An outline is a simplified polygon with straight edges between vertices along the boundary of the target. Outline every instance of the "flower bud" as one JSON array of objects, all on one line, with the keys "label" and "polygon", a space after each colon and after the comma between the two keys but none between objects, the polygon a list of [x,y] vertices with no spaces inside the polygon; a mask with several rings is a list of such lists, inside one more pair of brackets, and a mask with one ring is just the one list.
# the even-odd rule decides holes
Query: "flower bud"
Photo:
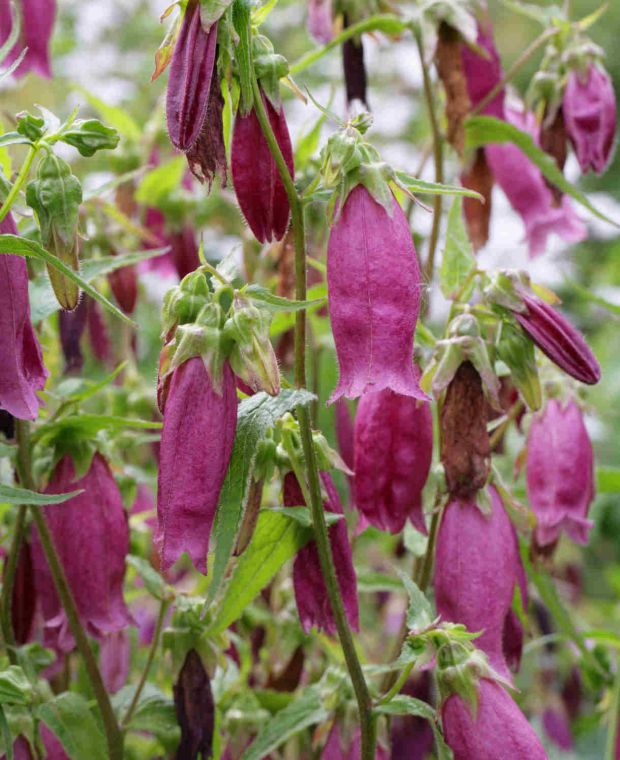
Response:
[{"label": "flower bud", "polygon": [[[231,165],[234,188],[241,211],[257,240],[262,243],[282,239],[289,224],[290,207],[284,186],[253,107],[248,114],[238,113],[235,120],[231,153]],[[260,91],[271,126],[291,176],[294,176],[293,152],[283,107],[275,108],[270,100]]]},{"label": "flower bud", "polygon": [[[43,389],[48,373],[44,365],[40,346],[30,319],[30,305],[28,293],[28,275],[26,262],[23,256],[0,254],[0,337],[0,407],[19,419],[33,419],[37,418],[40,402],[35,392]],[[10,213],[0,223],[0,233],[17,235],[17,229]]]},{"label": "flower bud", "polygon": [[[26,55],[12,75],[19,78],[32,71],[42,77],[50,79],[52,75],[49,48],[56,12],[56,0],[19,0],[17,4],[20,8],[15,10],[21,14],[21,21],[19,38],[15,45],[4,60],[0,62],[1,66],[10,66],[26,48]],[[3,1],[0,5],[0,47],[5,43],[9,36],[16,19],[12,18],[10,2]]]},{"label": "flower bud", "polygon": [[446,106],[445,113],[448,126],[447,139],[460,156],[464,153],[464,121],[471,108],[471,104],[468,92],[468,85],[461,56],[461,36],[458,31],[444,21],[439,24],[435,60],[438,74],[443,84],[446,95]]},{"label": "flower bud", "polygon": [[21,546],[18,557],[15,573],[11,604],[11,621],[16,643],[21,645],[27,643],[30,639],[35,621],[37,609],[37,601],[31,545],[28,541],[24,541]]},{"label": "flower bud", "polygon": [[174,370],[163,412],[164,416],[161,440],[157,506],[158,516],[158,532],[156,540],[160,550],[163,570],[168,570],[183,552],[187,552],[196,568],[205,575],[210,535],[222,486],[228,467],[236,430],[237,400],[234,376],[228,362],[224,362],[221,381],[221,391],[217,392],[201,358],[193,355]]},{"label": "flower bud", "polygon": [[135,265],[129,265],[116,270],[112,272],[108,275],[108,280],[117,303],[124,312],[129,315],[133,314],[136,306],[138,294],[138,280],[137,269]]},{"label": "flower bud", "polygon": [[506,619],[511,610],[515,587],[520,577],[521,565],[515,531],[495,489],[491,487],[488,492],[490,497],[490,514],[484,515],[473,500],[452,500],[444,511],[438,534],[435,565],[435,590],[437,610],[444,621],[464,624],[472,632],[482,632],[474,644],[486,653],[494,670],[507,679],[512,679],[504,657],[503,638]]},{"label": "flower bud", "polygon": [[593,523],[587,519],[588,510],[594,496],[593,450],[580,409],[573,399],[563,405],[558,399],[550,399],[542,412],[534,417],[528,434],[527,457],[527,491],[530,505],[537,517],[536,540],[540,547],[554,543],[564,530],[576,543],[586,544]]},{"label": "flower bud", "polygon": [[[312,540],[297,553],[293,569],[293,581],[298,612],[303,629],[307,632],[313,627],[323,630],[330,635],[336,635],[336,625],[322,574],[316,543]],[[341,596],[349,624],[353,629],[358,630],[358,605],[356,579],[345,519],[341,519],[328,528],[331,549]],[[283,496],[285,506],[305,506],[305,500],[297,478],[290,472],[284,477]],[[337,491],[329,474],[324,472],[320,476],[328,498],[324,503],[324,509],[329,512],[342,515],[343,511]]]},{"label": "flower bud", "polygon": [[[56,466],[45,493],[54,494],[77,490],[84,491],[63,504],[61,509],[43,507],[58,556],[64,568],[82,623],[89,634],[101,640],[105,634],[121,630],[132,621],[123,598],[123,584],[125,572],[125,559],[129,549],[129,532],[127,519],[118,487],[107,463],[100,454],[95,454],[89,469],[83,477],[76,480],[74,464],[70,456],[65,455]],[[64,611],[57,594],[38,534],[35,529],[32,546],[35,582],[45,624],[45,644],[66,653],[74,647],[74,640]]]},{"label": "flower bud", "polygon": [[[363,42],[361,36],[357,39],[352,37],[342,43],[342,55],[346,97],[348,109],[361,106],[368,111],[367,84],[367,77],[364,59]],[[349,27],[349,22],[346,12],[343,19],[343,28]]]},{"label": "flower bud", "polygon": [[175,709],[177,720],[181,730],[181,738],[176,754],[177,758],[211,758],[215,724],[215,707],[210,678],[196,649],[190,649],[187,654],[177,680],[173,687]]},{"label": "flower bud", "polygon": [[392,197],[392,215],[376,202],[364,186],[358,184],[351,192],[331,230],[328,245],[327,273],[330,314],[340,372],[338,384],[330,399],[330,404],[342,396],[353,398],[370,391],[378,391],[388,388],[399,394],[425,399],[425,394],[421,391],[413,362],[413,342],[420,302],[421,275],[407,220],[396,199]]},{"label": "flower bud", "polygon": [[563,99],[563,109],[567,134],[572,144],[581,168],[584,173],[592,170],[598,174],[603,173],[611,159],[616,133],[616,100],[612,81],[603,68],[594,63],[590,63],[584,72],[574,67],[569,73]]},{"label": "flower bud", "polygon": [[422,509],[422,491],[428,477],[432,459],[433,436],[432,415],[429,403],[394,393],[390,389],[366,394],[359,401],[355,422],[355,504],[370,524],[395,534],[402,530],[407,519],[423,534],[427,532]]},{"label": "flower bud", "polygon": [[70,311],[61,310],[59,314],[59,327],[61,346],[65,362],[65,373],[80,372],[82,368],[84,360],[80,343],[86,324],[88,312],[88,302],[83,297],[74,311]]}]

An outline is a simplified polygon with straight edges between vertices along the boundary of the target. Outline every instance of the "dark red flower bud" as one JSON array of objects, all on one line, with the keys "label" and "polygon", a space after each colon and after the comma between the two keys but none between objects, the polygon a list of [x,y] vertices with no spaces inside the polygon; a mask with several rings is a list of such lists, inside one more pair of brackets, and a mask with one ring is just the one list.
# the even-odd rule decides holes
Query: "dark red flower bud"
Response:
[{"label": "dark red flower bud", "polygon": [[135,265],[130,265],[116,270],[108,275],[108,280],[115,298],[119,306],[126,314],[131,315],[135,310],[138,294],[138,280],[137,269]]},{"label": "dark red flower bud", "polygon": [[215,719],[215,708],[210,679],[198,652],[194,649],[190,649],[186,656],[177,681],[173,686],[176,715],[181,729],[181,740],[175,756],[177,760],[202,757],[206,758],[211,757]]},{"label": "dark red flower bud", "polygon": [[58,314],[61,345],[65,362],[65,373],[78,372],[82,369],[84,359],[80,344],[83,333],[86,326],[88,315],[88,303],[83,296],[75,310],[71,312],[62,309]]}]

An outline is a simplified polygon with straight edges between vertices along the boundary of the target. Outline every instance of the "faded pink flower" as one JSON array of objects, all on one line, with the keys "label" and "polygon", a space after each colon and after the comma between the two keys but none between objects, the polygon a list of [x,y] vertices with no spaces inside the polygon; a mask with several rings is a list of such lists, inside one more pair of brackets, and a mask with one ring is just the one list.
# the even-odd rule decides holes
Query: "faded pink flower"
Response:
[{"label": "faded pink flower", "polygon": [[125,684],[129,673],[131,648],[129,638],[125,630],[119,630],[108,634],[102,639],[99,652],[101,675],[107,691],[113,694],[120,690]]},{"label": "faded pink flower", "polygon": [[315,40],[321,44],[327,44],[334,36],[333,28],[332,7],[332,0],[308,0],[308,14],[307,23],[308,31]]}]

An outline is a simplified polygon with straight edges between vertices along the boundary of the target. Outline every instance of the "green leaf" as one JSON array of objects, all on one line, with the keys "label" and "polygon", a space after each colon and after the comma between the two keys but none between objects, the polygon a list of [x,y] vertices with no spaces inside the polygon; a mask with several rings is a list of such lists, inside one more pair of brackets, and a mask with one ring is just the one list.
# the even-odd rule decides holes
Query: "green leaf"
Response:
[{"label": "green leaf", "polygon": [[218,21],[226,11],[231,4],[233,0],[200,0],[200,10],[201,22],[204,29],[208,31],[214,23]]},{"label": "green leaf", "polygon": [[8,254],[26,256],[37,258],[62,273],[65,277],[78,285],[82,290],[93,298],[114,315],[129,325],[134,326],[133,321],[93,287],[80,275],[36,242],[15,235],[3,234],[0,238],[0,254]]},{"label": "green leaf", "polygon": [[13,760],[14,756],[13,745],[13,737],[2,705],[0,703],[0,733],[2,737],[4,748],[5,748],[6,760]]},{"label": "green leaf", "polygon": [[586,208],[597,217],[616,227],[620,227],[620,223],[611,219],[593,205],[584,194],[577,189],[566,179],[553,158],[538,147],[531,136],[512,125],[502,120],[486,116],[477,116],[465,120],[465,140],[467,149],[475,149],[491,143],[513,143],[538,167],[546,179]]},{"label": "green leaf", "polygon": [[454,198],[448,217],[446,236],[446,243],[443,255],[440,274],[440,287],[443,294],[447,299],[453,299],[459,296],[469,277],[476,267],[476,262],[468,235],[463,221],[462,198]]},{"label": "green leaf", "polygon": [[73,85],[71,88],[83,95],[91,107],[109,124],[121,135],[132,141],[139,142],[142,136],[142,130],[135,120],[124,110],[118,107],[109,105],[83,87],[78,85]]},{"label": "green leaf", "polygon": [[297,733],[311,726],[324,721],[328,718],[329,712],[322,703],[319,688],[312,686],[306,688],[301,695],[280,711],[264,726],[252,744],[243,754],[241,760],[260,760]]},{"label": "green leaf", "polygon": [[285,562],[292,558],[311,536],[311,531],[281,514],[266,509],[259,514],[257,525],[250,544],[239,559],[226,587],[212,624],[207,631],[210,636],[222,632],[241,616],[246,608],[254,598],[271,580]]},{"label": "green leaf", "polygon": [[[147,682],[141,692],[137,706],[132,716],[130,728],[136,731],[143,731],[160,736],[168,737],[177,735],[179,731],[173,702],[156,686]],[[126,685],[111,698],[113,708],[119,720],[123,719],[133,699],[137,685]]]},{"label": "green leaf", "polygon": [[320,307],[326,303],[326,297],[313,300],[298,301],[275,295],[270,290],[259,285],[254,284],[247,287],[243,290],[243,294],[248,296],[265,304],[274,311],[282,311],[293,312],[303,310],[312,307]]},{"label": "green leaf", "polygon": [[620,468],[608,467],[598,467],[596,470],[596,492],[599,494],[620,493]]},{"label": "green leaf", "polygon": [[31,140],[27,137],[17,132],[7,132],[0,136],[0,147],[4,147],[17,144],[31,144]]},{"label": "green leaf", "polygon": [[286,389],[274,398],[263,392],[243,400],[238,407],[237,425],[233,449],[226,477],[221,491],[215,525],[216,547],[207,599],[207,604],[213,601],[222,581],[235,544],[235,541],[245,507],[253,468],[259,442],[274,425],[277,420],[300,404],[307,405],[316,397],[307,391]]},{"label": "green leaf", "polygon": [[108,127],[96,119],[75,121],[70,129],[61,133],[61,140],[66,143],[76,148],[81,155],[85,157],[90,157],[100,150],[113,150],[118,146],[119,140],[119,135],[114,128]]},{"label": "green leaf", "polygon": [[100,729],[88,706],[88,702],[79,694],[72,692],[64,692],[53,699],[40,705],[36,710],[36,714],[58,738],[71,760],[107,760],[106,742]]},{"label": "green leaf", "polygon": [[0,503],[4,503],[26,505],[50,505],[62,503],[82,493],[82,489],[71,492],[60,494],[42,494],[23,488],[16,488],[8,485],[0,484]]},{"label": "green leaf", "polygon": [[413,580],[405,573],[399,569],[397,571],[409,596],[410,601],[406,618],[407,625],[410,630],[420,630],[425,628],[431,624],[434,619],[430,603],[424,594]]},{"label": "green leaf", "polygon": [[484,197],[475,191],[461,186],[437,183],[420,179],[401,171],[396,171],[395,174],[400,183],[406,187],[412,194],[447,195],[454,195],[458,197],[470,197],[482,201]]},{"label": "green leaf", "polygon": [[146,590],[155,598],[161,601],[170,596],[170,588],[161,576],[146,559],[135,555],[128,555],[126,560],[129,565],[134,568],[144,583]]},{"label": "green leaf", "polygon": [[585,300],[589,301],[599,306],[617,316],[620,316],[620,305],[613,303],[602,297],[592,292],[575,281],[567,280],[566,285],[578,295]]},{"label": "green leaf", "polygon": [[135,195],[136,201],[146,205],[157,206],[160,201],[180,186],[183,175],[186,169],[186,161],[184,156],[178,156],[163,163],[146,173],[137,188]]},{"label": "green leaf", "polygon": [[12,665],[5,670],[0,671],[0,705],[27,705],[31,702],[33,695],[33,687],[26,675],[20,666]]},{"label": "green leaf", "polygon": [[398,694],[392,698],[389,702],[377,705],[374,711],[381,714],[394,715],[412,715],[423,718],[430,721],[434,721],[436,716],[434,708],[426,702],[416,698],[402,694]]},{"label": "green leaf", "polygon": [[[313,524],[312,519],[311,510],[306,506],[288,506],[284,507],[278,507],[270,508],[268,511],[280,514],[299,523],[302,527],[311,528]],[[344,514],[325,512],[325,523],[329,527],[344,519]]]},{"label": "green leaf", "polygon": [[240,88],[240,95],[239,108],[242,115],[248,113],[252,105],[253,99],[251,51],[251,29],[250,6],[248,0],[233,0],[233,24],[238,36],[238,41],[235,52]]},{"label": "green leaf", "polygon": [[33,441],[48,444],[52,440],[60,436],[66,436],[70,438],[81,437],[93,438],[102,430],[108,431],[134,429],[161,429],[162,423],[155,421],[151,421],[107,415],[77,414],[44,424],[36,430],[32,437]]}]

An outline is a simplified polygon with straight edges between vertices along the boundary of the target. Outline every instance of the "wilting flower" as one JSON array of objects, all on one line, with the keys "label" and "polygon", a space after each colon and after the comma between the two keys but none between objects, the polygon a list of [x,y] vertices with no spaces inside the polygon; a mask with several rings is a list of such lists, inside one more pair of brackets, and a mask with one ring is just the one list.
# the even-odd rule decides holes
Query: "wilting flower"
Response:
[{"label": "wilting flower", "polygon": [[413,363],[413,342],[420,302],[421,275],[407,220],[395,197],[391,216],[372,197],[365,187],[358,185],[352,190],[331,230],[328,246],[327,273],[330,314],[340,372],[338,384],[330,399],[331,403],[341,396],[353,398],[370,391],[380,391],[388,388],[398,393],[424,399]]},{"label": "wilting flower", "polygon": [[[26,55],[15,71],[13,76],[20,77],[32,71],[47,79],[52,77],[49,49],[56,11],[56,0],[18,0],[17,7],[17,12],[21,14],[20,37],[4,61],[0,61],[0,65],[8,66],[14,62],[26,47]],[[8,39],[15,21],[11,16],[11,6],[8,0],[4,0],[0,5],[0,47]]]},{"label": "wilting flower", "polygon": [[[28,277],[25,259],[21,256],[1,254],[0,260],[0,340],[2,360],[0,364],[0,406],[14,416],[21,419],[36,419],[40,403],[35,393],[43,389],[48,373],[44,365],[38,340],[31,323],[28,290]],[[10,213],[0,223],[0,233],[17,235],[17,229]]]},{"label": "wilting flower", "polygon": [[[296,601],[300,619],[305,631],[309,631],[313,626],[323,630],[330,635],[336,635],[336,627],[330,603],[322,574],[317,547],[314,541],[311,541],[297,553],[293,569],[293,579]],[[342,519],[328,528],[332,553],[341,596],[350,626],[358,630],[358,605],[356,579],[351,550],[347,534],[346,522]],[[285,506],[304,506],[305,502],[302,491],[294,473],[287,473],[284,479],[283,496]],[[321,472],[321,479],[327,495],[327,499],[323,506],[326,511],[337,514],[344,514],[337,491],[329,474]]]},{"label": "wilting flower", "polygon": [[441,711],[444,734],[447,743],[454,753],[454,760],[525,760],[547,760],[547,754],[533,729],[512,698],[500,684],[483,677],[479,684],[479,704],[474,718],[469,706],[459,694],[452,694],[444,703]]},{"label": "wilting flower", "polygon": [[129,637],[124,629],[107,634],[101,641],[99,654],[101,674],[107,691],[112,694],[117,692],[125,685],[129,671],[131,650]]},{"label": "wilting flower", "polygon": [[[91,635],[100,639],[106,634],[121,630],[131,622],[123,597],[123,583],[125,571],[125,558],[129,549],[129,533],[127,520],[118,487],[106,461],[100,454],[95,454],[88,472],[76,481],[73,460],[66,454],[57,465],[45,492],[52,494],[80,490],[84,492],[63,503],[61,510],[45,506],[45,514],[59,558],[62,563],[83,624]],[[46,628],[46,643],[66,653],[73,648],[74,642],[65,613],[58,597],[37,532],[34,531],[32,550],[36,584]]]},{"label": "wilting flower", "polygon": [[543,353],[561,369],[574,378],[585,384],[595,384],[600,380],[601,372],[599,364],[583,337],[559,312],[536,296],[520,288],[519,294],[526,309],[522,311],[514,311],[513,314],[521,326]]},{"label": "wilting flower", "polygon": [[369,523],[380,529],[395,533],[401,532],[408,517],[419,531],[426,533],[422,504],[422,492],[431,466],[433,439],[432,416],[429,403],[395,393],[389,389],[364,395],[359,402],[355,422],[355,503]]},{"label": "wilting flower", "polygon": [[590,170],[600,174],[605,170],[611,158],[616,132],[616,100],[612,81],[606,72],[596,64],[591,63],[585,72],[574,68],[569,73],[562,104],[567,134],[573,146],[582,171],[586,172]]},{"label": "wilting flower", "polygon": [[558,399],[551,399],[542,412],[533,418],[528,437],[527,470],[527,491],[530,505],[537,517],[536,538],[538,544],[542,546],[554,543],[564,530],[575,542],[586,544],[592,523],[587,517],[588,510],[594,495],[593,456],[592,447],[579,406],[572,399],[563,405]]},{"label": "wilting flower", "polygon": [[[288,226],[290,214],[290,207],[287,195],[276,165],[264,136],[254,108],[245,115],[238,113],[235,122],[232,141],[231,164],[233,183],[238,203],[247,222],[258,241],[263,243],[282,239]],[[276,108],[263,92],[262,97],[269,121],[290,173],[294,176],[293,152],[283,106]]]},{"label": "wilting flower", "polygon": [[[485,148],[487,160],[497,182],[500,186],[514,209],[522,217],[525,227],[530,256],[534,257],[544,252],[548,236],[553,233],[558,235],[567,242],[574,243],[584,239],[586,230],[567,196],[563,196],[559,205],[554,205],[555,201],[553,194],[546,184],[542,173],[525,155],[520,149],[513,145],[489,145]],[[538,141],[538,128],[533,114],[505,108],[505,120],[522,130],[529,133]]]},{"label": "wilting flower", "polygon": [[443,514],[437,540],[435,576],[435,589],[437,609],[443,620],[463,624],[472,632],[482,632],[474,644],[486,653],[493,668],[505,678],[511,679],[504,655],[503,640],[506,619],[511,610],[515,587],[519,579],[520,561],[515,531],[496,490],[490,486],[489,491],[491,510],[489,515],[483,514],[474,501],[455,500],[449,503]]},{"label": "wilting flower", "polygon": [[220,492],[228,467],[236,430],[237,402],[235,379],[228,363],[224,364],[220,391],[216,390],[201,358],[193,356],[174,370],[163,412],[164,419],[161,439],[157,505],[158,517],[158,534],[156,540],[160,548],[163,570],[168,570],[183,552],[187,552],[196,568],[205,575],[210,534],[218,503]]},{"label": "wilting flower", "polygon": [[309,0],[308,5],[308,16],[307,23],[308,31],[316,41],[322,44],[327,44],[333,37],[332,0]]}]

